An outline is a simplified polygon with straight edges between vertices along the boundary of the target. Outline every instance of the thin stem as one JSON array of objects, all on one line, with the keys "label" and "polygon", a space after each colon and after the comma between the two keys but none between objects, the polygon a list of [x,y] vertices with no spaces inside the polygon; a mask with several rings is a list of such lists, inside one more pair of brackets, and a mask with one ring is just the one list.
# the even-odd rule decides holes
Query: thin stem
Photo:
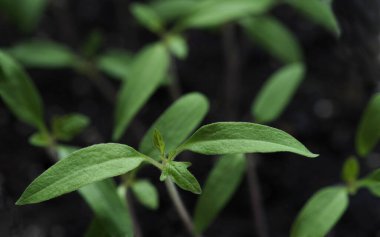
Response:
[{"label": "thin stem", "polygon": [[194,232],[194,226],[191,218],[183,202],[173,181],[169,178],[165,180],[165,184],[167,188],[170,197],[172,201],[186,228],[190,235],[194,237],[201,237]]},{"label": "thin stem", "polygon": [[126,197],[127,206],[132,220],[133,227],[134,233],[134,237],[143,237],[143,234],[142,229],[138,221],[138,220],[133,203],[131,192],[130,192],[127,190],[125,195]]}]

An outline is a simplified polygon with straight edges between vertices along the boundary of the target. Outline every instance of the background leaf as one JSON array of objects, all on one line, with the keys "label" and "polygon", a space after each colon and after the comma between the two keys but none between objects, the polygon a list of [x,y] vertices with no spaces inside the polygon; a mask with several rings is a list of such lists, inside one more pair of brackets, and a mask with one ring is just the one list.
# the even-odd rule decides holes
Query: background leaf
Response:
[{"label": "background leaf", "polygon": [[99,69],[108,75],[116,79],[124,80],[127,79],[130,75],[130,69],[133,58],[132,54],[130,52],[118,49],[113,49],[107,51],[103,54],[98,57],[96,61],[96,65],[97,65]]},{"label": "background leaf", "polygon": [[159,205],[159,198],[158,193],[155,187],[152,183],[147,180],[138,180],[134,182],[133,183],[131,187],[133,193],[139,202],[146,207],[153,210],[157,209]]},{"label": "background leaf", "polygon": [[251,112],[257,122],[264,123],[269,123],[275,120],[279,117],[286,107],[297,90],[305,74],[305,69],[302,63],[295,63],[283,67],[276,72],[267,80],[257,96],[252,106]]},{"label": "background leaf", "polygon": [[156,33],[162,33],[164,29],[163,24],[160,18],[156,13],[150,6],[143,4],[138,3],[134,3],[131,8],[132,13],[139,23],[145,27],[149,30]]},{"label": "background leaf", "polygon": [[144,156],[128,146],[120,144],[107,143],[109,144],[100,144],[81,149],[71,154],[66,158],[56,163],[33,181],[24,192],[16,204],[20,205],[36,203],[51,199],[64,194],[78,189],[86,185],[106,178],[120,175],[136,168],[144,161]]},{"label": "background leaf", "polygon": [[374,148],[378,142],[380,138],[380,93],[376,93],[378,94],[373,95],[368,104],[362,116],[357,130],[356,137],[356,149],[358,154],[363,157],[368,155]]},{"label": "background leaf", "polygon": [[173,21],[182,17],[186,16],[196,5],[198,1],[196,0],[166,0],[162,1],[156,1],[152,2],[151,6],[163,21],[168,22]]},{"label": "background leaf", "polygon": [[281,22],[276,19],[272,17],[266,16],[258,16],[260,17],[248,18],[241,21],[241,24],[247,34],[252,40],[253,44],[257,44],[265,49],[269,53],[280,60],[285,63],[292,63],[296,62],[301,61],[303,57],[301,48],[299,45],[298,41],[295,37]]},{"label": "background leaf", "polygon": [[316,157],[317,155],[312,153],[297,140],[285,132],[271,127],[253,123],[239,122],[220,122],[203,126],[199,129],[177,149],[177,154],[184,150],[189,150],[198,153],[209,155],[245,153],[252,153],[257,152],[261,153],[274,152],[290,152],[309,157]]},{"label": "background leaf", "polygon": [[361,180],[359,182],[360,187],[364,187],[368,189],[374,196],[379,197],[380,197],[380,169],[377,169],[368,175],[368,176]]},{"label": "background leaf", "polygon": [[246,160],[244,155],[240,154],[234,154],[232,155],[227,155],[220,158],[218,160],[208,177],[204,186],[203,191],[196,204],[194,215],[194,224],[196,232],[199,233],[203,233],[219,214],[231,198],[237,189],[244,175],[246,166]]},{"label": "background leaf", "polygon": [[302,209],[292,227],[291,233],[290,237],[325,237],[341,217],[347,208],[349,200],[347,190],[343,187],[329,187],[321,190],[314,195],[305,205]]},{"label": "background leaf", "polygon": [[155,128],[158,129],[161,133],[165,140],[166,150],[171,151],[181,144],[199,124],[203,119],[207,112],[209,107],[207,98],[199,93],[191,93],[181,97],[176,101],[156,120],[148,131],[147,131],[142,140],[139,147],[139,151],[155,159],[159,159],[160,154],[154,147],[151,139]]},{"label": "background leaf", "polygon": [[344,163],[342,171],[342,180],[348,183],[352,183],[356,181],[358,179],[359,175],[359,168],[360,170],[359,164],[356,158],[354,157],[350,157],[352,158],[348,158]]},{"label": "background leaf", "polygon": [[10,57],[1,51],[0,52],[0,95],[9,108],[20,120],[41,130],[45,128],[43,116],[43,105],[39,94],[34,84],[22,68]]},{"label": "background leaf", "polygon": [[89,125],[90,121],[88,117],[81,114],[70,114],[62,116],[57,116],[53,118],[52,127],[52,131],[54,136],[58,139],[64,141],[69,141],[75,136],[79,134]]},{"label": "background leaf", "polygon": [[186,40],[180,35],[170,35],[165,39],[168,45],[168,47],[172,54],[176,56],[176,57],[180,59],[184,59],[187,57],[188,53],[188,48]]},{"label": "background leaf", "polygon": [[119,93],[115,114],[115,125],[113,133],[113,139],[116,140],[120,139],[125,130],[128,126],[130,122],[139,110],[158,87],[167,73],[169,66],[170,59],[167,50],[162,44],[156,43],[156,44],[148,46],[141,51],[136,57],[131,67],[131,72],[129,80],[123,84],[121,91]]},{"label": "background leaf", "polygon": [[63,68],[75,66],[77,59],[75,54],[69,49],[65,46],[51,41],[43,40],[31,40],[29,41],[22,42],[7,50],[7,52],[20,62],[27,67],[36,68]]}]

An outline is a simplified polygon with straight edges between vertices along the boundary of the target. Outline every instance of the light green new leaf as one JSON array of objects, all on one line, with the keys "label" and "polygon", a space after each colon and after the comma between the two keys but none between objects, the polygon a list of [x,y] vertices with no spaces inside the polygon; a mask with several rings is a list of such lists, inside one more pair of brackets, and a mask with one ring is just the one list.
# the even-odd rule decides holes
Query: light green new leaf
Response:
[{"label": "light green new leaf", "polygon": [[138,167],[145,159],[143,155],[127,145],[109,143],[107,144],[100,144],[81,149],[71,154],[66,158],[56,163],[33,181],[24,192],[16,204],[20,205],[36,203],[51,199],[64,194],[78,189],[88,184],[111,177],[123,174]]},{"label": "light green new leaf", "polygon": [[20,62],[27,67],[36,68],[64,68],[68,67],[75,66],[77,59],[74,53],[63,45],[51,41],[43,40],[31,40],[29,41],[22,42],[7,50],[7,52]]},{"label": "light green new leaf", "polygon": [[166,151],[171,151],[181,144],[199,124],[203,119],[207,112],[209,107],[207,98],[199,93],[191,93],[181,97],[175,102],[155,121],[142,140],[138,150],[147,155],[156,159],[159,159],[160,154],[154,147],[152,141],[152,137],[154,129],[158,129],[161,133],[165,140]]},{"label": "light green new leaf", "polygon": [[149,6],[144,4],[136,3],[132,5],[131,9],[132,13],[134,16],[139,22],[142,25],[152,32],[159,33],[163,32],[164,29],[163,24],[160,18],[154,10]]},{"label": "light green new leaf", "polygon": [[115,125],[113,133],[113,139],[118,140],[123,135],[124,131],[128,126],[130,122],[144,104],[158,87],[167,73],[169,67],[170,57],[165,47],[159,43],[158,43],[145,47],[137,56],[131,66],[130,77],[128,81],[124,82],[121,90],[119,93],[115,114]]},{"label": "light green new leaf", "polygon": [[285,66],[276,72],[267,80],[257,96],[252,106],[251,110],[252,114],[256,120],[261,123],[269,123],[277,119],[285,109],[286,107],[297,90],[304,77],[305,73],[305,69],[302,63],[296,63]]},{"label": "light green new leaf", "polygon": [[266,50],[273,56],[285,63],[291,63],[301,61],[303,57],[301,47],[300,47],[296,38],[281,22],[276,19],[272,17],[266,16],[260,16],[262,17],[248,18],[241,21],[241,24],[249,37],[252,38],[254,44],[257,44],[262,47]]},{"label": "light green new leaf", "polygon": [[202,191],[200,186],[197,180],[187,168],[190,166],[190,162],[180,162],[170,161],[164,168],[161,175],[160,180],[163,181],[167,179],[168,178],[171,180],[181,188],[187,191],[189,191],[195,194],[200,194]]},{"label": "light green new leaf", "polygon": [[359,186],[367,188],[374,196],[379,197],[380,197],[380,169],[378,169],[374,171],[373,172],[363,179],[359,181]]},{"label": "light green new leaf", "polygon": [[0,51],[0,96],[8,107],[20,120],[33,126],[39,129],[44,129],[43,108],[42,101],[38,92],[33,82],[24,71],[21,66],[16,63],[11,57]]},{"label": "light green new leaf", "polygon": [[147,180],[138,180],[133,183],[131,187],[133,193],[139,202],[146,207],[153,210],[157,209],[159,204],[159,200],[158,193],[155,187],[152,183]]},{"label": "light green new leaf", "polygon": [[161,1],[154,1],[151,5],[151,6],[163,21],[168,22],[173,21],[179,18],[184,17],[196,6],[197,6],[197,0],[165,0]]},{"label": "light green new leaf", "polygon": [[229,201],[235,192],[239,185],[245,172],[246,162],[245,156],[241,154],[236,154],[220,157],[207,179],[202,194],[199,198],[196,205],[194,215],[194,225],[197,233],[203,233],[218,215]]},{"label": "light green new leaf", "polygon": [[358,154],[363,157],[368,155],[374,148],[380,139],[380,93],[376,93],[378,94],[373,95],[368,104],[361,118],[356,134],[356,149]]},{"label": "light green new leaf", "polygon": [[340,34],[340,30],[339,25],[332,10],[331,5],[323,1],[319,0],[286,0],[285,2],[292,6],[300,12],[306,17],[318,24],[322,26],[333,33],[339,36]]},{"label": "light green new leaf", "polygon": [[232,1],[228,0],[206,0],[204,1],[200,1],[195,8],[180,22],[178,27],[179,29],[190,28],[205,28],[219,26],[234,20],[236,20],[251,14],[261,14],[265,12],[272,6],[273,2],[272,0],[258,0],[254,1],[250,0],[236,0]]},{"label": "light green new leaf", "polygon": [[60,140],[65,141],[69,141],[74,137],[79,134],[89,125],[90,121],[88,117],[81,114],[69,114],[67,115],[54,117],[52,123],[52,132],[55,137]]},{"label": "light green new leaf", "polygon": [[123,50],[119,50],[113,49],[114,50],[109,50],[97,58],[96,63],[99,69],[108,75],[116,79],[124,80],[129,77],[130,73],[130,70],[132,59],[133,58],[131,53]]},{"label": "light green new leaf", "polygon": [[354,157],[350,157],[352,158],[348,158],[344,163],[342,170],[342,175],[341,173],[342,180],[348,183],[352,183],[356,181],[358,179],[359,175],[359,168],[360,170],[359,164],[356,158]]},{"label": "light green new leaf", "polygon": [[253,123],[241,122],[219,122],[203,126],[199,129],[187,140],[180,146],[176,150],[176,155],[185,150],[189,150],[198,153],[209,155],[238,154],[236,153],[250,153],[289,152],[312,158],[316,157],[317,155],[312,153],[303,145],[297,140],[285,132],[271,127]]},{"label": "light green new leaf", "polygon": [[188,48],[186,40],[180,35],[171,35],[166,38],[166,39],[169,49],[173,55],[174,54],[177,58],[181,59],[185,59],[187,57],[188,53]]},{"label": "light green new leaf", "polygon": [[325,237],[328,233],[342,216],[347,208],[349,200],[347,190],[343,187],[329,187],[321,190],[314,195],[305,205],[302,209],[294,223],[292,227],[290,237]]}]

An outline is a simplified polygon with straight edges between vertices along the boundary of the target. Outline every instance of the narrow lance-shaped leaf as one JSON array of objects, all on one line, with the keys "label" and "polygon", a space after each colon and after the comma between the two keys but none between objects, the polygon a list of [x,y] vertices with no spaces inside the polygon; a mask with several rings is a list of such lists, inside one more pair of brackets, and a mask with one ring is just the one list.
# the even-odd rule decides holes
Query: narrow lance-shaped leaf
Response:
[{"label": "narrow lance-shaped leaf", "polygon": [[194,216],[194,225],[197,233],[201,233],[205,231],[210,224],[211,224],[231,198],[241,182],[243,176],[245,172],[246,162],[245,156],[241,154],[236,154],[232,155],[227,155],[220,158],[219,159],[208,177],[204,186],[203,191],[196,204]]},{"label": "narrow lance-shaped leaf", "polygon": [[162,172],[160,179],[162,181],[166,180],[168,178],[181,188],[187,191],[189,191],[195,194],[200,194],[202,191],[200,186],[197,180],[194,176],[188,169],[188,168],[191,164],[188,162],[181,162],[169,161],[171,162],[167,164]]},{"label": "narrow lance-shaped leaf", "polygon": [[148,5],[137,3],[136,3],[132,5],[131,9],[134,16],[138,21],[138,22],[149,30],[156,33],[162,33],[164,29],[163,24],[160,18],[154,10]]},{"label": "narrow lance-shaped leaf", "polygon": [[143,153],[151,157],[158,159],[160,154],[154,147],[152,141],[152,137],[154,129],[158,129],[161,133],[165,140],[166,151],[170,151],[174,149],[182,143],[199,124],[202,121],[208,110],[209,105],[206,97],[199,93],[191,93],[181,97],[175,102],[155,121],[142,140],[138,149]]},{"label": "narrow lance-shaped leaf", "polygon": [[296,63],[285,66],[276,72],[267,80],[257,96],[252,106],[251,112],[256,121],[262,123],[268,123],[273,121],[277,119],[285,109],[291,100],[291,99],[297,90],[304,77],[305,71],[303,64],[299,63]]},{"label": "narrow lance-shaped leaf", "polygon": [[126,51],[120,50],[112,49],[99,56],[96,61],[97,66],[100,70],[113,78],[121,80],[124,80],[130,77],[130,69],[133,57],[131,53]]},{"label": "narrow lance-shaped leaf", "polygon": [[31,40],[29,41],[21,42],[6,51],[9,53],[16,59],[20,62],[27,67],[36,68],[63,68],[68,67],[75,66],[76,62],[76,57],[74,53],[63,45],[51,41],[43,40]]},{"label": "narrow lance-shaped leaf", "polygon": [[185,16],[197,5],[198,0],[167,0],[163,1],[152,1],[151,6],[163,21],[168,22],[175,21],[175,20]]},{"label": "narrow lance-shaped leaf", "polygon": [[20,120],[33,126],[41,130],[44,128],[43,109],[42,101],[38,92],[33,82],[24,71],[11,57],[0,51],[0,95],[9,108]]},{"label": "narrow lance-shaped leaf", "polygon": [[285,2],[292,6],[315,23],[319,24],[336,35],[340,35],[340,29],[337,21],[335,17],[330,4],[326,2],[319,0],[286,0]]},{"label": "narrow lance-shaped leaf", "polygon": [[272,17],[266,16],[262,16],[258,17],[252,17],[244,19],[240,22],[248,36],[253,40],[253,44],[257,44],[265,49],[270,54],[285,63],[292,63],[296,62],[301,61],[303,57],[301,47],[300,47],[296,38],[281,22],[276,19]]},{"label": "narrow lance-shaped leaf", "polygon": [[107,144],[100,144],[81,149],[69,155],[66,159],[59,161],[34,180],[26,189],[16,204],[20,205],[36,203],[51,199],[69,192],[74,191],[88,184],[111,177],[123,174],[138,167],[144,160],[145,156],[135,150],[127,145],[109,143]]},{"label": "narrow lance-shaped leaf", "polygon": [[157,43],[149,46],[142,50],[134,61],[131,67],[131,72],[129,80],[123,83],[123,85],[118,97],[115,113],[115,125],[113,133],[113,139],[116,140],[120,139],[126,129],[133,118],[157,88],[160,84],[167,73],[169,65],[169,56],[165,47],[161,43]]},{"label": "narrow lance-shaped leaf", "polygon": [[303,145],[297,140],[285,132],[271,127],[253,123],[239,122],[220,122],[203,126],[199,129],[187,140],[183,144],[177,148],[175,155],[176,155],[185,150],[189,150],[198,153],[209,155],[216,155],[244,153],[290,152],[312,158],[318,156],[318,155],[312,153]]},{"label": "narrow lance-shaped leaf", "polygon": [[52,132],[55,137],[59,140],[65,141],[69,141],[75,136],[82,132],[89,124],[90,122],[89,118],[81,114],[66,114],[68,115],[54,117],[52,123]]},{"label": "narrow lance-shaped leaf", "polygon": [[134,182],[133,183],[131,187],[133,193],[139,202],[146,207],[154,210],[158,208],[159,202],[158,192],[153,184],[147,180],[138,180]]},{"label": "narrow lance-shaped leaf", "polygon": [[361,118],[356,134],[356,149],[358,154],[363,157],[368,155],[374,148],[380,139],[380,93],[376,93],[378,94],[373,95],[368,104]]},{"label": "narrow lance-shaped leaf", "polygon": [[343,187],[328,187],[317,192],[306,204],[302,209],[294,223],[292,227],[290,237],[325,237],[328,233],[342,216],[347,208],[349,200],[347,190]]}]

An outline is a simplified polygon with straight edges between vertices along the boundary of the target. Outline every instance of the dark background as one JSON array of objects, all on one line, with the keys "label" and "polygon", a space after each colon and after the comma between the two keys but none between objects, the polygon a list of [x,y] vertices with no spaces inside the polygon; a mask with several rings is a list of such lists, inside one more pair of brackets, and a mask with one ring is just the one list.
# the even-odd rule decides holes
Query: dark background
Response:
[{"label": "dark background", "polygon": [[[321,28],[310,22],[287,6],[278,7],[271,12],[279,18],[296,34],[302,45],[308,69],[307,76],[293,100],[279,121],[271,125],[287,131],[304,143],[311,151],[321,154],[319,158],[312,160],[290,154],[269,154],[260,159],[258,172],[270,236],[288,236],[290,227],[298,212],[309,197],[320,188],[339,183],[341,165],[348,156],[355,153],[354,144],[355,131],[362,112],[371,95],[379,90],[380,20],[380,0],[335,0],[334,9],[342,30],[342,35],[338,40]],[[44,150],[28,145],[27,138],[33,133],[33,129],[18,121],[0,100],[0,236],[49,237],[82,236],[93,214],[76,192],[36,205],[16,207],[14,203],[28,184],[53,163]],[[233,29],[238,37],[241,73],[235,77],[237,88],[232,92],[235,99],[231,107],[226,102],[226,63],[223,45],[223,29],[215,31],[188,31],[186,35],[190,50],[187,60],[177,62],[179,81],[183,92],[199,91],[205,94],[211,102],[211,109],[204,123],[234,119],[246,120],[252,101],[266,78],[281,66],[279,62],[247,40],[239,29]],[[112,47],[122,48],[135,52],[157,38],[139,26],[129,13],[128,9],[130,2],[119,0],[81,0],[77,1],[58,1],[49,6],[37,30],[30,34],[20,33],[4,16],[0,15],[0,47],[10,46],[21,40],[35,36],[53,39],[78,50],[88,35],[96,29],[104,34],[103,50]],[[113,105],[107,102],[89,81],[70,70],[35,70],[28,70],[44,99],[47,120],[54,114],[78,112],[88,115],[92,120],[91,127],[75,140],[72,144],[85,146],[94,142],[94,127],[108,140],[111,134]],[[363,190],[350,199],[350,207],[330,235],[339,237],[380,236],[380,201]],[[167,196],[163,183],[158,181],[159,173],[153,169],[146,168],[139,174],[156,182],[160,192],[161,204],[158,211],[152,212],[135,203],[135,207],[139,221],[145,236],[188,236]],[[250,205],[247,182],[245,180],[232,200],[204,236],[256,236]],[[122,141],[136,147],[145,129],[172,103],[166,88],[162,88],[151,98],[130,127]],[[213,159],[189,154],[182,157],[193,162],[192,171],[202,184],[213,164]],[[380,154],[378,149],[366,160],[361,160],[363,174],[380,165]],[[196,195],[180,191],[188,207],[192,211],[196,199]],[[118,82],[109,80],[117,88]]]}]

